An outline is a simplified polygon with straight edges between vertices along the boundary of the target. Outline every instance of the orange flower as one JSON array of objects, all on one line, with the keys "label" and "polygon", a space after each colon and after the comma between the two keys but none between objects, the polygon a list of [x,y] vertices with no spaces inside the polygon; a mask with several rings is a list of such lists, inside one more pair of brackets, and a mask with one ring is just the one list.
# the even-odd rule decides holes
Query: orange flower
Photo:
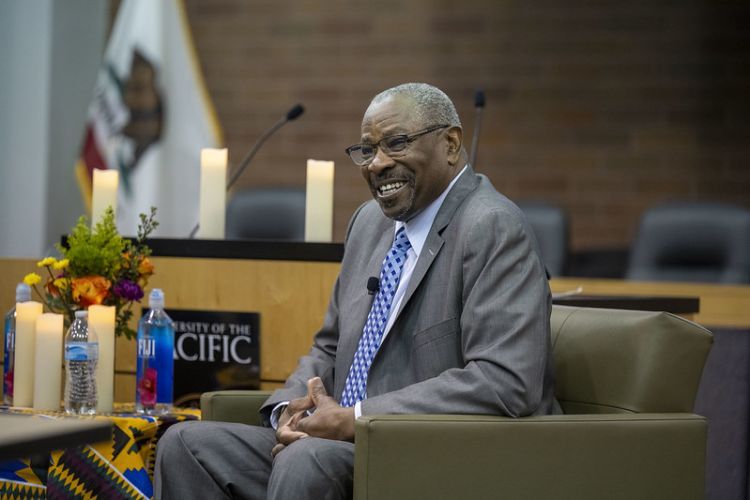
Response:
[{"label": "orange flower", "polygon": [[71,280],[72,292],[72,296],[74,301],[80,304],[81,307],[86,308],[92,305],[102,304],[109,292],[111,286],[111,282],[102,276],[86,276],[79,278],[75,278]]},{"label": "orange flower", "polygon": [[130,269],[130,264],[131,258],[129,252],[123,252],[122,257],[123,255],[122,263],[122,267],[125,269]]},{"label": "orange flower", "polygon": [[143,257],[140,262],[137,269],[138,273],[141,278],[146,278],[150,276],[154,273],[154,266],[148,257]]}]

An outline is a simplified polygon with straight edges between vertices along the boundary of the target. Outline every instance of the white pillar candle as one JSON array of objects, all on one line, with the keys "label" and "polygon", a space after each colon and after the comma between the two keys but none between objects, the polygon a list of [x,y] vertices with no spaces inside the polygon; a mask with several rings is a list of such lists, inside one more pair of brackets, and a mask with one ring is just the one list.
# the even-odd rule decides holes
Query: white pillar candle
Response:
[{"label": "white pillar candle", "polygon": [[111,206],[116,216],[117,202],[117,196],[119,180],[119,171],[109,169],[105,170],[99,169],[93,169],[92,211],[91,224],[92,228],[100,221],[107,207]]},{"label": "white pillar candle", "polygon": [[201,152],[201,163],[199,228],[198,237],[208,239],[223,239],[225,235],[226,185],[227,160],[228,154],[227,149],[217,149],[203,148]]},{"label": "white pillar candle", "polygon": [[88,324],[98,334],[99,356],[96,371],[97,395],[97,413],[109,413],[113,411],[114,362],[115,356],[115,306],[92,305],[88,309]]},{"label": "white pillar candle", "polygon": [[63,318],[62,314],[46,313],[38,316],[36,320],[35,358],[33,404],[33,408],[39,410],[51,410],[56,411],[60,409],[61,397],[63,340]]},{"label": "white pillar candle", "polygon": [[31,407],[33,403],[35,338],[37,317],[41,315],[43,307],[41,303],[33,301],[16,303],[16,327],[15,350],[14,379],[14,406],[25,407]]},{"label": "white pillar candle", "polygon": [[312,242],[332,242],[333,212],[333,196],[334,162],[330,161],[319,161],[308,159],[307,166],[306,200],[305,223],[305,241]]}]

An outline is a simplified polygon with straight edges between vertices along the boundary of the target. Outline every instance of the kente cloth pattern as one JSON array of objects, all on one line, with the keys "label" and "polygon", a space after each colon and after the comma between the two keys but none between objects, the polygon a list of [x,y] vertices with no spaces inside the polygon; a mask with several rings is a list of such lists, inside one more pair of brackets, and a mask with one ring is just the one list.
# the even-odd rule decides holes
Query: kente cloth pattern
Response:
[{"label": "kente cloth pattern", "polygon": [[[81,418],[108,419],[112,424],[112,439],[104,442],[54,451],[39,458],[14,460],[0,463],[0,498],[97,498],[118,499],[151,498],[153,494],[153,474],[156,444],[168,427],[180,421],[200,419],[200,409],[176,409],[172,414],[157,416],[139,415],[133,412],[132,405],[117,405],[112,415]],[[0,411],[34,415],[38,417],[59,418],[64,416],[64,412],[39,412],[27,409],[5,408]]]},{"label": "kente cloth pattern", "polygon": [[351,407],[366,397],[367,379],[368,373],[373,360],[379,348],[390,313],[393,300],[411,244],[402,226],[397,232],[392,246],[384,260],[380,274],[379,288],[366,321],[345,385],[340,404],[345,407]]},{"label": "kente cloth pattern", "polygon": [[5,499],[43,499],[47,498],[46,483],[49,461],[45,456],[42,464],[39,464],[40,459],[19,459],[0,462],[0,498]]}]

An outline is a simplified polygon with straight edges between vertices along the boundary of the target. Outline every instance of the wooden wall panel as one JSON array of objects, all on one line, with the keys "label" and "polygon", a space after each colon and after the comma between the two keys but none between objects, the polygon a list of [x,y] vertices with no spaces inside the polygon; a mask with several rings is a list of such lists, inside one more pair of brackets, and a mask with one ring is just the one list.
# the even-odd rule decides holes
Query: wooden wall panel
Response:
[{"label": "wooden wall panel", "polygon": [[[160,287],[165,291],[167,306],[171,308],[256,312],[261,314],[261,388],[270,389],[280,386],[296,366],[298,358],[308,351],[314,334],[322,323],[329,296],[339,269],[339,263],[253,260],[179,258],[154,258],[157,272],[149,283],[150,287]],[[570,278],[558,278],[550,282],[553,292],[558,293],[573,290],[580,286],[583,294],[600,295],[644,295],[700,297],[700,312],[694,320],[709,326],[750,328],[750,286],[735,286],[700,284],[635,282]],[[135,342],[118,339],[116,356],[115,401],[133,401],[135,390]],[[11,307],[16,282],[35,268],[35,259],[0,259],[0,305],[4,309]]]}]

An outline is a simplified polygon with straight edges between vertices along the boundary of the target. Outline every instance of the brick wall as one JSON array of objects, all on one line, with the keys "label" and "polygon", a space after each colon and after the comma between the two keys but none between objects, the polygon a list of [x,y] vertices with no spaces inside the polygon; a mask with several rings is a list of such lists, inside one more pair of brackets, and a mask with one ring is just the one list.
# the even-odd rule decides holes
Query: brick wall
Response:
[{"label": "brick wall", "polygon": [[643,210],[659,201],[679,199],[713,199],[750,205],[750,6],[745,2],[717,2],[632,0],[628,2],[469,0],[362,1],[186,0],[187,12],[207,82],[230,149],[230,161],[239,162],[256,138],[296,102],[304,103],[308,112],[269,141],[239,183],[244,186],[304,185],[306,158],[336,160],[334,238],[341,241],[350,213],[370,194],[343,149],[358,140],[361,116],[370,98],[381,89],[406,81],[426,81],[441,87],[453,98],[464,123],[467,148],[473,131],[473,94],[476,87],[485,88],[487,100],[476,169],[488,175],[499,190],[516,200],[546,200],[566,208],[572,219],[572,244],[575,249],[628,245]]}]

